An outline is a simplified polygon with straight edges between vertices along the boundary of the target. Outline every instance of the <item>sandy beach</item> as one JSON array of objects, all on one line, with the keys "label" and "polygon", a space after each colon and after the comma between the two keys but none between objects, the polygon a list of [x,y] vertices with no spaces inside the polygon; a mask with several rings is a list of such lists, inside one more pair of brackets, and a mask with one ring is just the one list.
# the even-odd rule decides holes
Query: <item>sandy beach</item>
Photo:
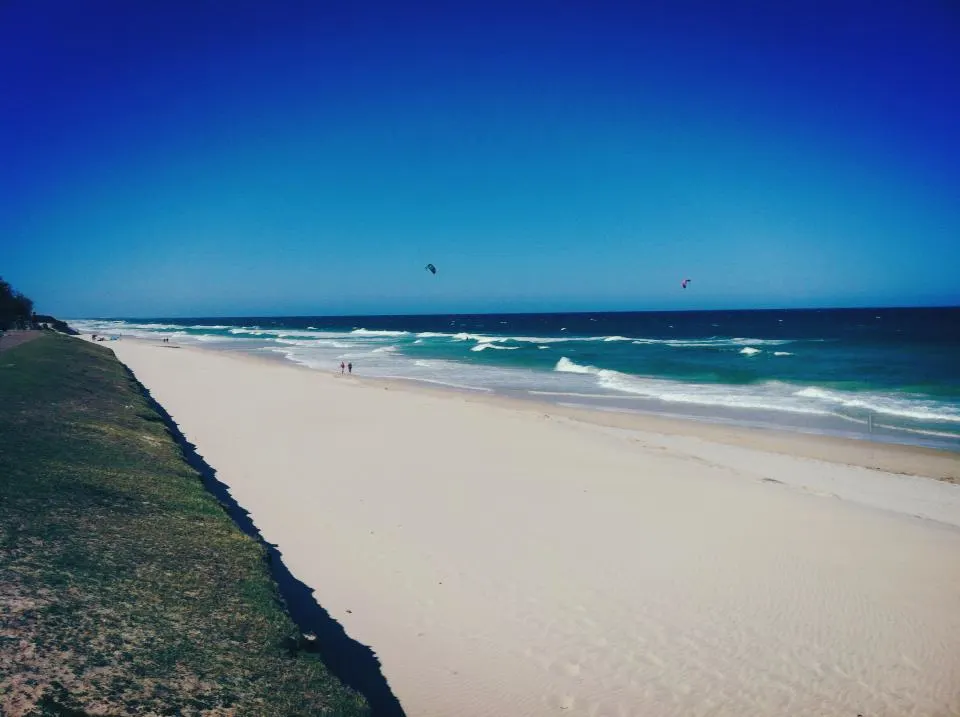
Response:
[{"label": "sandy beach", "polygon": [[230,353],[124,340],[108,345],[165,408],[298,578],[315,589],[316,599],[354,638],[375,650],[391,687],[410,717],[690,715],[960,715],[960,485],[960,456],[930,450],[668,421],[576,412],[336,375]]}]

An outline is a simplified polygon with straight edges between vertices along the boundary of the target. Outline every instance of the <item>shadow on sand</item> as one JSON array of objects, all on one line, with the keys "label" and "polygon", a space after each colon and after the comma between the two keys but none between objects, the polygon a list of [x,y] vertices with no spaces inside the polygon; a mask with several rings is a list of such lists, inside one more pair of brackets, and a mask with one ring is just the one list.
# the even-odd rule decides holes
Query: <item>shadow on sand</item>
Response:
[{"label": "shadow on sand", "polygon": [[127,372],[152,407],[159,415],[181,449],[188,464],[200,473],[205,486],[225,508],[231,518],[242,531],[265,547],[272,576],[276,581],[285,606],[302,633],[312,632],[316,634],[320,657],[330,672],[342,682],[366,697],[374,717],[404,717],[404,713],[381,671],[380,662],[370,648],[350,638],[341,625],[328,614],[317,602],[310,587],[294,577],[284,563],[277,546],[266,542],[246,510],[242,508],[230,494],[228,486],[217,479],[215,470],[196,452],[196,447],[187,440],[169,414],[127,368]]}]

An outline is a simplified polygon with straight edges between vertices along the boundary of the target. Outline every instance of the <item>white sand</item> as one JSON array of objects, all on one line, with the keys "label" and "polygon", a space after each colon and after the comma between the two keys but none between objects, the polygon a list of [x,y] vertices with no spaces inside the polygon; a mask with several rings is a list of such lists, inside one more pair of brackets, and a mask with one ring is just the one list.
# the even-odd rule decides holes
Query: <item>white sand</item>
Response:
[{"label": "white sand", "polygon": [[[544,411],[376,384],[210,351],[168,348],[126,340],[109,345],[170,413],[270,542],[277,543],[288,566],[353,638],[372,647],[383,663],[383,672],[410,717],[557,715],[960,715],[960,485],[752,449],[749,431],[741,431],[741,445],[713,442],[691,422],[687,436],[603,426]],[[940,468],[956,460],[939,454]]]}]

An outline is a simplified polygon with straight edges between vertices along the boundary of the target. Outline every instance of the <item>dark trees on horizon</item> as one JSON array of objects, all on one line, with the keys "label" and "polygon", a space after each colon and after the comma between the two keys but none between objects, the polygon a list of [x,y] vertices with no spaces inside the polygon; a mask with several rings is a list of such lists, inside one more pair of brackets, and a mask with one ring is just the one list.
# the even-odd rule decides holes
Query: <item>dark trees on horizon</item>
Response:
[{"label": "dark trees on horizon", "polygon": [[33,301],[20,292],[13,289],[11,285],[0,277],[0,330],[5,330],[13,328],[26,329],[34,323]]}]

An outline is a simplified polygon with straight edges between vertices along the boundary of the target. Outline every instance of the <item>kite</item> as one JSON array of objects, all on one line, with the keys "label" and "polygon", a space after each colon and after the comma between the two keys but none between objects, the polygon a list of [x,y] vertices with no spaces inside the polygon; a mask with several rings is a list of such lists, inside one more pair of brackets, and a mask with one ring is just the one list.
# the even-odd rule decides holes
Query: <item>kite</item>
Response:
[{"label": "kite", "polygon": [[687,278],[681,282],[682,289],[686,289],[688,285],[691,281],[691,279]]},{"label": "kite", "polygon": [[436,267],[431,263],[426,265],[425,269],[435,275],[437,271]]}]

